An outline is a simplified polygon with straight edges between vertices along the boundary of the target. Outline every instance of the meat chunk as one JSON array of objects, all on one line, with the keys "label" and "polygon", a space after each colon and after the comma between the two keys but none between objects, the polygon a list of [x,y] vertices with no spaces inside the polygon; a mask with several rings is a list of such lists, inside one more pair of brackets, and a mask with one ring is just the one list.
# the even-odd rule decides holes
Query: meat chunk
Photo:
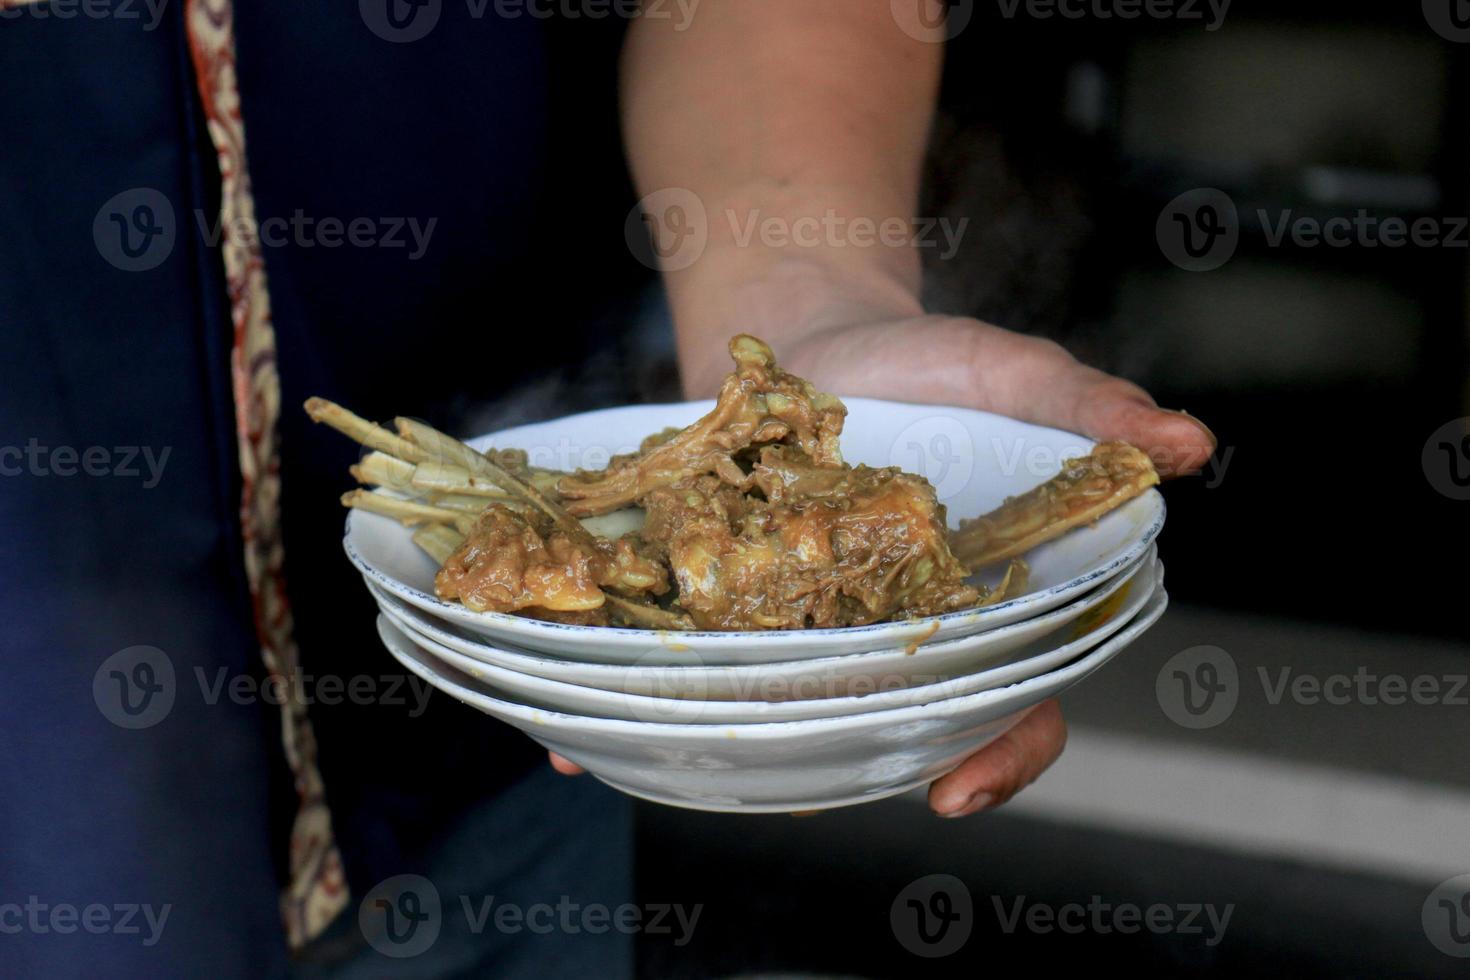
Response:
[{"label": "meat chunk", "polygon": [[457,599],[474,611],[514,612],[527,609],[570,615],[600,610],[605,602],[604,587],[628,594],[660,594],[668,590],[668,579],[662,565],[642,552],[636,539],[622,538],[614,541],[567,534],[541,515],[518,511],[502,505],[490,505],[480,515],[462,544],[445,562],[435,578],[435,592],[443,599]]},{"label": "meat chunk", "polygon": [[649,518],[643,535],[666,550],[679,590],[678,602],[698,628],[718,630],[829,627],[866,624],[897,616],[929,615],[974,606],[983,596],[963,581],[968,572],[948,551],[944,511],[928,482],[893,469],[821,467],[791,450],[764,455],[751,477],[767,499],[741,494],[709,477],[682,482],[644,498]]},{"label": "meat chunk", "polygon": [[604,471],[564,476],[556,485],[568,512],[579,517],[605,513],[627,506],[653,491],[699,475],[714,474],[733,484],[741,484],[746,476],[734,457],[749,446],[781,442],[792,443],[819,465],[838,466],[841,462],[839,439],[846,410],[838,398],[818,391],[808,382],[780,369],[768,345],[746,334],[732,338],[729,349],[737,369],[724,381],[714,409],[687,429],[649,441],[638,454],[617,459]]}]

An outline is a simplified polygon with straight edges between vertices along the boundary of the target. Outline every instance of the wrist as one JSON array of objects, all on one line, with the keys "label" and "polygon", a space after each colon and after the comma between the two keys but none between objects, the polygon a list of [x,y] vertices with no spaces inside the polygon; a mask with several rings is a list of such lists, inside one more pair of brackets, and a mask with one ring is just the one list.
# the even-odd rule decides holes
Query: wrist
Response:
[{"label": "wrist", "polygon": [[706,256],[694,267],[667,277],[671,307],[680,341],[680,363],[686,392],[692,397],[711,395],[729,369],[724,347],[730,335],[748,332],[770,343],[782,361],[807,346],[806,342],[848,326],[907,319],[922,315],[916,265],[912,273],[896,257],[811,254],[800,249],[735,249],[734,254]]}]

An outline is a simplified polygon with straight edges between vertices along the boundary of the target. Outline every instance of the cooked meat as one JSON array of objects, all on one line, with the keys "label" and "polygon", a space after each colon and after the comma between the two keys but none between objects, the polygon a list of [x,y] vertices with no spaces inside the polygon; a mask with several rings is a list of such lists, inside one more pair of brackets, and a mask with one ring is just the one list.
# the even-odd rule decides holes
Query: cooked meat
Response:
[{"label": "cooked meat", "polygon": [[655,492],[643,500],[649,515],[644,534],[665,548],[679,589],[678,602],[698,628],[721,630],[827,627],[866,624],[899,615],[928,615],[973,606],[981,600],[981,592],[963,582],[967,572],[947,551],[944,511],[927,482],[894,469],[818,467],[789,450],[779,455],[768,454],[752,475],[768,499],[744,496],[706,476]]},{"label": "cooked meat", "polygon": [[434,582],[440,598],[456,599],[475,611],[515,612],[533,607],[557,613],[583,613],[603,607],[605,586],[630,594],[667,592],[668,580],[662,564],[640,553],[637,540],[622,538],[615,541],[568,535],[539,514],[519,512],[502,505],[491,505],[483,511],[457,550],[445,561]]},{"label": "cooked meat", "polygon": [[746,475],[733,458],[748,446],[781,442],[793,443],[820,465],[840,465],[839,438],[846,409],[836,397],[816,391],[810,383],[780,370],[768,345],[748,335],[737,335],[729,344],[737,369],[724,381],[715,408],[694,424],[670,437],[646,441],[643,452],[616,460],[604,471],[565,476],[556,485],[568,512],[576,516],[601,514],[627,506],[655,490],[701,474],[714,474],[734,485],[743,485]]},{"label": "cooked meat", "polygon": [[[1025,587],[1025,565],[1016,560],[994,592],[965,583],[970,570],[1014,557],[1135,497],[1159,479],[1147,455],[1123,443],[1102,443],[1086,458],[1065,461],[1061,475],[950,533],[934,489],[925,479],[896,469],[845,465],[838,447],[846,410],[840,401],[779,368],[768,346],[741,334],[729,342],[736,369],[723,383],[715,409],[686,428],[660,431],[600,472],[569,475],[531,468],[524,453],[506,449],[483,454],[422,423],[399,419],[397,435],[320,398],[307,401],[308,411],[376,451],[354,474],[393,492],[347,494],[343,502],[421,527],[413,539],[443,563],[435,581],[437,594],[478,611],[504,611],[558,622],[663,629],[750,630],[845,626],[949,612],[995,601]],[[670,575],[679,588],[660,605],[651,599],[670,592]],[[629,507],[644,509],[642,525]]]},{"label": "cooked meat", "polygon": [[1080,525],[1091,523],[1160,482],[1150,457],[1127,443],[1115,441],[1099,443],[1088,456],[1065,460],[1060,474],[1026,493],[1006,499],[1001,507],[984,516],[964,521],[951,538],[951,549],[974,569],[1013,558]]}]

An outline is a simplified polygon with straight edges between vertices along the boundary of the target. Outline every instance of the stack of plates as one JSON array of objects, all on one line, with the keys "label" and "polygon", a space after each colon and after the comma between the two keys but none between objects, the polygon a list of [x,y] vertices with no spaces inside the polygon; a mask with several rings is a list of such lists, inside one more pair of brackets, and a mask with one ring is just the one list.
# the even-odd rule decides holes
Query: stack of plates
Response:
[{"label": "stack of plates", "polygon": [[[1030,552],[1027,592],[994,605],[935,617],[840,629],[746,632],[663,632],[556,624],[504,614],[476,612],[434,596],[435,563],[410,541],[410,531],[391,518],[351,511],[344,546],[380,606],[379,633],[393,657],[428,683],[516,728],[622,791],[657,802],[709,810],[768,812],[820,809],[880,799],[935,780],[1016,723],[1030,709],[1084,679],[1160,618],[1167,601],[1154,542],[1165,520],[1161,495],[1151,490],[1101,519]],[[931,478],[952,521],[984,512],[1055,475],[1063,458],[1084,454],[1091,444],[1080,436],[969,410],[851,399],[842,450],[850,462],[899,466]],[[705,403],[617,408],[509,430],[472,441],[476,447],[526,448],[534,465],[599,468],[610,454],[631,451],[649,432],[688,424],[710,408]]]}]

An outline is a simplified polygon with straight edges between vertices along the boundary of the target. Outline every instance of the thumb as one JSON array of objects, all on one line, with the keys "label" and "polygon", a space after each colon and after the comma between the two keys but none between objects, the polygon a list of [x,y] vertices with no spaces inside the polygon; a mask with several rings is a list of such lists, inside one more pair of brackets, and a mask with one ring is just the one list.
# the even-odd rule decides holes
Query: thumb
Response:
[{"label": "thumb", "polygon": [[1017,334],[986,324],[973,323],[968,332],[976,407],[1040,424],[1078,432],[1098,440],[1122,440],[1148,454],[1163,477],[1178,476],[1199,471],[1216,448],[1217,440],[1207,425],[1185,412],[1161,409],[1147,392],[1136,384],[1084,365],[1062,347],[1050,340]]},{"label": "thumb", "polygon": [[1051,340],[1019,334],[977,320],[934,315],[900,323],[862,324],[810,335],[795,346],[787,366],[840,393],[971,407],[1038,424],[1081,433],[1097,440],[1124,440],[1148,454],[1163,477],[1183,475],[1200,470],[1216,447],[1216,437],[1202,422],[1183,412],[1161,409],[1140,386],[1087,366]]}]

